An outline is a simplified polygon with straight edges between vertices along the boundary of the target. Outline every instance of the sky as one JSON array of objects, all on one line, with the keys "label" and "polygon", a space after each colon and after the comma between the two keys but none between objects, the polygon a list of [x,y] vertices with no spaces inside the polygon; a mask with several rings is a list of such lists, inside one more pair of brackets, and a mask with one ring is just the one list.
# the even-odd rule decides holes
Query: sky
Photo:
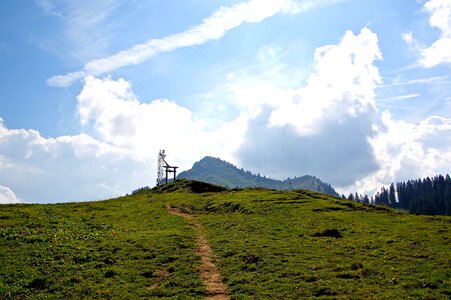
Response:
[{"label": "sky", "polygon": [[208,155],[226,160],[242,168],[278,179],[312,174],[329,183],[340,193],[373,194],[383,186],[395,182],[449,173],[451,169],[451,2],[447,0],[186,0],[103,0],[99,1],[39,0],[2,0],[0,4],[0,203],[48,203],[97,200],[124,195],[139,187],[156,185],[157,156],[160,149],[166,149],[168,164],[179,166],[180,171],[189,169],[193,163]]}]

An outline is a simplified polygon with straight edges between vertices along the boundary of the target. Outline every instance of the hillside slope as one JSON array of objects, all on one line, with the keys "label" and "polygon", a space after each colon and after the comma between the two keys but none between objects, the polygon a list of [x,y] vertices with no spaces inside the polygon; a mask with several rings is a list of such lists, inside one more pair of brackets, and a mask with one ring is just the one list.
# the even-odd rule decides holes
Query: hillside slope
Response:
[{"label": "hillside slope", "polygon": [[301,299],[310,298],[369,299],[446,299],[450,297],[451,256],[450,247],[451,217],[432,217],[403,214],[383,208],[364,205],[309,191],[279,191],[259,189],[227,190],[188,180],[181,180],[150,190],[145,188],[135,195],[99,202],[50,205],[4,205],[0,211],[0,299],[99,299],[174,298],[204,299],[208,294],[199,272],[201,263],[198,253],[195,227],[184,219],[168,212],[167,207],[182,212],[203,228],[202,232],[210,245],[228,293],[233,299]]},{"label": "hillside slope", "polygon": [[313,176],[306,175],[301,177],[297,177],[281,181],[253,174],[249,171],[246,171],[218,158],[208,156],[195,163],[191,169],[180,173],[177,178],[184,178],[206,182],[230,188],[256,187],[260,187],[281,190],[304,189],[331,195],[338,196],[337,192],[328,184]]}]

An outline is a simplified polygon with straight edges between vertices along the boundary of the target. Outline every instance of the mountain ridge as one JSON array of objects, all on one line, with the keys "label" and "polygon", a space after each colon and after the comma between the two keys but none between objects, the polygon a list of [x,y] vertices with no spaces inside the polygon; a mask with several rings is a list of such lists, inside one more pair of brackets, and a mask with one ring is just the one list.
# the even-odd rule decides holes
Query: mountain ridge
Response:
[{"label": "mountain ridge", "polygon": [[259,174],[254,174],[247,170],[241,169],[226,161],[210,156],[206,156],[199,161],[195,162],[191,169],[182,172],[176,177],[180,179],[183,178],[201,181],[229,188],[259,187],[280,190],[287,190],[304,189],[338,197],[340,195],[328,184],[323,182],[314,176],[306,175],[299,177],[289,178],[285,180],[279,180],[266,177]]}]

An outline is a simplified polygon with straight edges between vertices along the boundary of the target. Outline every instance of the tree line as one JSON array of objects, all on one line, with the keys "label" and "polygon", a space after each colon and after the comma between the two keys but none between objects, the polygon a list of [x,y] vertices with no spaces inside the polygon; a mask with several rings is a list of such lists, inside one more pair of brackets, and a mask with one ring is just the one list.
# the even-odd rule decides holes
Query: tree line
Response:
[{"label": "tree line", "polygon": [[404,182],[400,182],[396,183],[396,187],[392,182],[388,188],[383,187],[370,199],[367,195],[363,196],[357,194],[348,196],[347,199],[369,204],[383,205],[408,211],[411,213],[416,213],[428,215],[451,215],[451,178],[447,173],[445,176],[439,175],[431,178],[429,177],[423,179],[411,180]]}]

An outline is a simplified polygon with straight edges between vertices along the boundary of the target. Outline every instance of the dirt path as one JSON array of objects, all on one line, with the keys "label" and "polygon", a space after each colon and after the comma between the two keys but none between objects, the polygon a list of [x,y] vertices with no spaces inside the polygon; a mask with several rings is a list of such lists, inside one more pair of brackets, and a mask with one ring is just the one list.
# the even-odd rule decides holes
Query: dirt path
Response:
[{"label": "dirt path", "polygon": [[215,299],[222,300],[231,298],[227,294],[227,286],[222,281],[222,276],[219,270],[212,261],[212,249],[204,234],[202,226],[197,221],[193,215],[179,208],[166,205],[167,211],[172,214],[184,218],[195,230],[197,235],[196,240],[198,248],[198,252],[201,258],[200,274],[208,293],[207,299]]}]

